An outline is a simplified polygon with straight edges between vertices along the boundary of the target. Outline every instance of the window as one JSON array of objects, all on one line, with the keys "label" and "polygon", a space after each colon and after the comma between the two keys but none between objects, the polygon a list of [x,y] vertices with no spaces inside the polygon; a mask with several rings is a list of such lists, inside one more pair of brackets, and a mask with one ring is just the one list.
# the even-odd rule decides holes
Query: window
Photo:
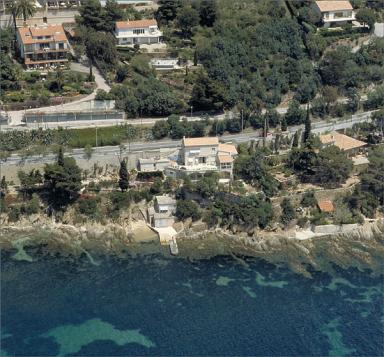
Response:
[{"label": "window", "polygon": [[64,49],[64,43],[59,43],[59,49]]},{"label": "window", "polygon": [[137,35],[141,34],[144,34],[145,32],[145,30],[143,29],[134,29],[133,32],[133,34]]},{"label": "window", "polygon": [[335,13],[334,14],[334,18],[343,18],[344,17],[344,13],[342,12],[337,12]]},{"label": "window", "polygon": [[200,164],[205,164],[206,162],[206,157],[200,157],[199,156],[198,161]]},{"label": "window", "polygon": [[221,169],[231,169],[232,165],[231,163],[222,163],[221,165]]}]

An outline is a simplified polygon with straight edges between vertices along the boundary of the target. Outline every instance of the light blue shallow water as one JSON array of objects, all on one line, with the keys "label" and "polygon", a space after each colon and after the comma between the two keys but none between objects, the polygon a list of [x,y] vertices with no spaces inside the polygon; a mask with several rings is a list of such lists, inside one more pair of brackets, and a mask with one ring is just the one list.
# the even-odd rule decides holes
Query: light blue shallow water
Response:
[{"label": "light blue shallow water", "polygon": [[371,278],[368,272],[340,271],[334,276],[316,273],[312,280],[294,274],[285,268],[267,264],[259,260],[247,259],[248,266],[241,265],[229,258],[221,257],[191,263],[180,259],[168,259],[155,255],[125,260],[98,258],[101,264],[97,266],[90,264],[86,258],[75,261],[62,258],[43,258],[31,263],[11,260],[9,255],[3,252],[1,281],[2,297],[1,356],[128,356],[145,355],[168,356],[328,356],[383,356],[383,278]]}]

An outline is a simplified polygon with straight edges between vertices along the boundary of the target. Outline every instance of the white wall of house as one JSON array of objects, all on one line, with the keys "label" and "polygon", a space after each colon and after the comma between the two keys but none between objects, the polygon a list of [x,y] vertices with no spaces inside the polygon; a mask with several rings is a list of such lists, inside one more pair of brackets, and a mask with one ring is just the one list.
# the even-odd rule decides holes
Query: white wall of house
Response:
[{"label": "white wall of house", "polygon": [[148,44],[159,43],[162,35],[157,26],[150,26],[143,28],[135,28],[115,29],[115,36],[117,39],[119,45],[142,44]]},{"label": "white wall of house", "polygon": [[158,202],[155,203],[155,208],[156,212],[161,213],[165,213],[169,212],[174,213],[176,210],[176,203],[162,204],[158,204]]},{"label": "white wall of house", "polygon": [[341,24],[355,20],[355,11],[351,10],[342,10],[332,11],[322,12],[316,4],[314,4],[314,8],[321,16],[324,23],[324,27],[328,28],[332,26],[332,24]]},{"label": "white wall of house", "polygon": [[174,217],[172,216],[168,216],[170,217],[160,217],[162,218],[154,217],[153,220],[153,224],[155,228],[164,228],[171,227],[174,223]]},{"label": "white wall of house", "polygon": [[210,165],[216,165],[216,158],[218,150],[218,145],[210,145],[212,146],[207,146],[185,147],[183,148],[181,157],[185,166],[193,166],[201,164]]},{"label": "white wall of house", "polygon": [[150,163],[144,163],[139,161],[139,171],[145,172],[149,172],[156,171],[155,163],[154,162]]}]

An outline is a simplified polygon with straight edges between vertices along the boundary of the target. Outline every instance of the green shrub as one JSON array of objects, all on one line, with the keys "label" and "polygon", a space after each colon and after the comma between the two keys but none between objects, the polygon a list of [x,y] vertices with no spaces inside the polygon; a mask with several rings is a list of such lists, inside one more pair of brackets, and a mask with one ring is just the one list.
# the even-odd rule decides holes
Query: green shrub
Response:
[{"label": "green shrub", "polygon": [[176,214],[175,212],[176,217],[180,220],[184,220],[192,217],[192,221],[196,221],[201,218],[201,213],[197,204],[194,202],[190,200],[179,200],[178,202],[177,200]]},{"label": "green shrub", "polygon": [[99,201],[97,198],[93,197],[84,197],[86,198],[81,198],[78,203],[78,209],[80,213],[85,215],[89,217],[96,217],[98,212],[98,205]]},{"label": "green shrub", "polygon": [[304,207],[316,207],[317,205],[317,200],[314,194],[314,191],[310,190],[311,191],[306,191],[303,196],[301,201],[301,205]]},{"label": "green shrub", "polygon": [[160,171],[149,171],[147,172],[138,172],[137,176],[137,180],[142,181],[151,181],[157,178],[163,179],[164,177],[163,173]]},{"label": "green shrub", "polygon": [[21,211],[20,207],[16,206],[12,206],[9,211],[8,213],[8,217],[10,222],[15,222],[19,220],[21,215]]},{"label": "green shrub", "polygon": [[23,213],[27,215],[36,214],[38,213],[40,209],[40,205],[38,196],[35,194],[33,194],[31,199],[26,203],[28,204],[23,205],[22,210]]},{"label": "green shrub", "polygon": [[308,218],[306,217],[301,217],[297,220],[297,224],[300,228],[304,228],[308,222]]}]

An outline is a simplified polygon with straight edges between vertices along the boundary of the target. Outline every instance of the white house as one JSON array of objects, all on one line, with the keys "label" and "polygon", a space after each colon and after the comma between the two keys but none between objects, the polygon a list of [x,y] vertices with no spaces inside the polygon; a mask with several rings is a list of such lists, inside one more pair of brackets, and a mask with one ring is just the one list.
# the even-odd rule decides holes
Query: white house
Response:
[{"label": "white house", "polygon": [[171,227],[174,223],[174,216],[173,216],[176,211],[176,200],[168,196],[156,196],[154,206],[148,209],[149,220],[152,226],[156,228],[164,228]]},{"label": "white house", "polygon": [[168,196],[163,195],[161,196],[156,196],[155,199],[155,208],[156,212],[161,213],[171,213],[171,214],[175,213],[176,209],[176,200]]},{"label": "white house", "polygon": [[314,8],[317,12],[321,14],[322,19],[325,28],[338,27],[347,23],[352,23],[355,19],[355,13],[352,6],[350,2],[345,0],[320,0],[314,2]]},{"label": "white house", "polygon": [[143,172],[164,171],[167,166],[169,165],[170,161],[169,159],[165,158],[159,158],[157,159],[153,158],[147,159],[142,158],[138,159],[138,171]]},{"label": "white house", "polygon": [[181,148],[179,154],[178,162],[170,166],[166,170],[166,174],[173,177],[178,177],[184,174],[203,174],[207,172],[221,172],[226,173],[227,176],[232,177],[233,169],[233,163],[237,153],[236,147],[232,144],[225,144],[219,143],[218,137],[201,137],[199,138],[183,138]]},{"label": "white house", "polygon": [[126,21],[122,21],[116,22],[115,27],[115,36],[119,45],[126,46],[137,44],[153,44],[161,42],[162,34],[158,27],[157,23],[155,19],[146,19],[144,20]]}]

